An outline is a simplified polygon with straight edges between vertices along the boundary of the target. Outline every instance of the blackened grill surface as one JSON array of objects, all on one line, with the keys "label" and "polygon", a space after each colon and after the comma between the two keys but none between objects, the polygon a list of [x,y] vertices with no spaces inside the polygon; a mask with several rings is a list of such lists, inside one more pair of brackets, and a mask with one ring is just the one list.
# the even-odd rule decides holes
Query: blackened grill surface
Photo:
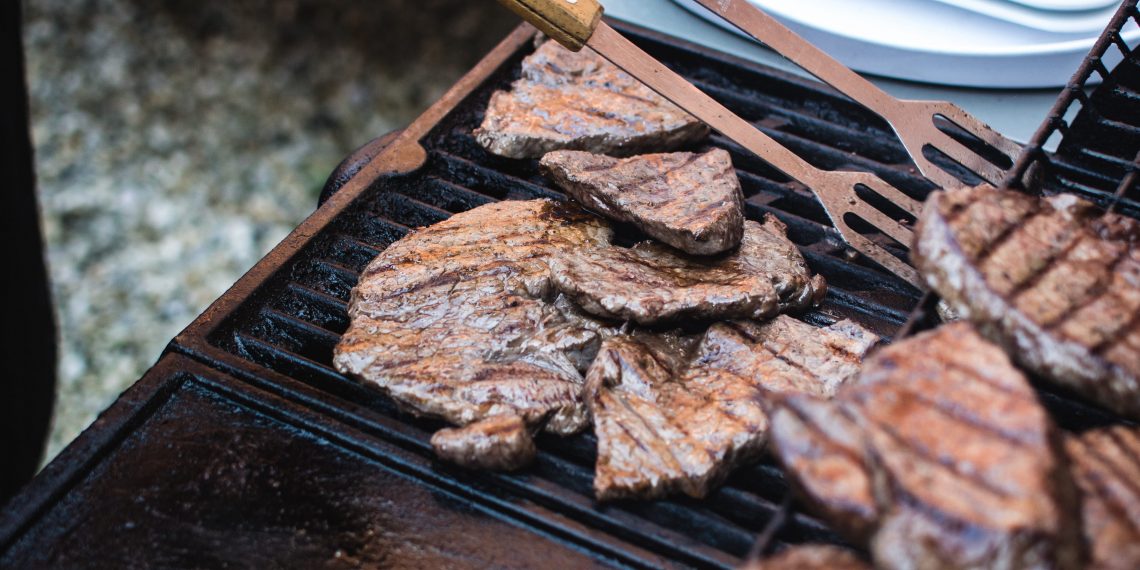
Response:
[{"label": "blackened grill surface", "polygon": [[[428,458],[432,453],[429,438],[442,424],[401,414],[393,402],[335,372],[331,365],[332,349],[347,326],[347,298],[363,267],[380,251],[415,227],[427,225],[482,204],[501,199],[565,198],[538,173],[537,161],[504,159],[485,152],[470,133],[481,120],[490,92],[510,84],[528,47],[510,57],[421,140],[428,156],[425,165],[410,174],[381,178],[296,253],[280,253],[281,267],[252,290],[236,307],[225,315],[202,317],[176,340],[172,347],[343,420],[364,431]],[[490,504],[503,501],[540,505],[562,517],[687,566],[735,567],[789,493],[783,475],[770,459],[735,473],[722,488],[705,499],[618,503],[599,508],[593,501],[592,481],[597,441],[589,434],[568,438],[539,435],[536,465],[512,476],[440,467],[439,476],[478,483]],[[819,167],[870,170],[916,198],[923,199],[932,186],[919,176],[885,124],[828,90],[784,74],[623,26],[635,41],[760,128]],[[918,300],[918,291],[860,258],[848,256],[837,233],[826,222],[826,215],[807,189],[784,178],[729,141],[714,135],[705,143],[685,150],[703,151],[715,146],[730,151],[744,190],[746,217],[755,220],[770,212],[784,222],[812,269],[827,278],[828,294],[821,307],[800,317],[819,327],[847,317],[888,339]],[[797,511],[776,537],[777,546],[807,542],[841,542],[824,524]],[[1101,425],[1113,419],[1099,410],[1075,404],[1046,391],[1041,397],[1069,428]],[[625,562],[636,567],[639,559],[631,555]]]}]

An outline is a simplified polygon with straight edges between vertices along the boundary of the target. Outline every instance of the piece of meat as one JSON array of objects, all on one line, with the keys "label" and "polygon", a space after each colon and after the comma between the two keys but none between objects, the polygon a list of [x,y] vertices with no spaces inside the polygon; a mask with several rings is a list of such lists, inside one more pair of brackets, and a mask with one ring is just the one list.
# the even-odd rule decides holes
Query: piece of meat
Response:
[{"label": "piece of meat", "polygon": [[1073,477],[1081,491],[1081,515],[1085,538],[1090,547],[1091,568],[1098,570],[1129,570],[1140,568],[1140,433],[1137,429],[1119,426],[1087,432],[1079,436],[1066,437],[1066,449],[1072,464]]},{"label": "piece of meat", "polygon": [[432,447],[440,458],[465,467],[504,471],[516,470],[529,464],[536,455],[537,451],[527,425],[518,415],[501,415],[487,418],[459,428],[444,428],[435,433],[431,439]]},{"label": "piece of meat", "polygon": [[789,548],[777,554],[762,560],[751,560],[742,565],[741,570],[871,570],[872,567],[849,550],[830,545],[808,544]]},{"label": "piece of meat", "polygon": [[696,255],[710,255],[724,252],[739,245],[743,234],[743,195],[729,153],[720,148],[701,154],[685,152],[642,155],[624,159],[580,151],[555,151],[544,156],[539,163],[543,171],[561,188],[581,203],[608,218],[633,224],[652,237],[685,252]]},{"label": "piece of meat", "polygon": [[804,393],[826,395],[857,372],[858,361],[877,337],[847,321],[822,330],[782,315],[770,323],[734,322],[712,325],[695,349],[649,334],[613,337],[605,341],[587,376],[587,398],[599,444],[594,486],[599,501],[620,498],[655,498],[678,492],[701,498],[737,464],[755,457],[765,444],[768,421],[763,405],[770,393]]},{"label": "piece of meat", "polygon": [[721,370],[745,377],[758,378],[766,391],[784,394],[806,394],[822,398],[832,398],[840,387],[859,373],[863,358],[880,339],[877,335],[850,320],[843,320],[824,327],[816,327],[785,315],[780,315],[769,321],[732,321],[713,325],[707,332],[692,366]]},{"label": "piece of meat", "polygon": [[492,95],[482,123],[473,133],[477,141],[491,153],[512,158],[539,158],[548,152],[561,149],[585,150],[599,153],[629,155],[645,151],[667,151],[708,135],[707,126],[666,100],[588,48],[573,53],[550,40],[522,61],[522,77],[512,84],[510,91],[497,91]]},{"label": "piece of meat", "polygon": [[771,415],[770,450],[784,469],[793,492],[815,513],[828,522],[836,531],[855,544],[867,545],[878,525],[879,511],[874,498],[864,435],[848,409],[840,402],[829,401],[812,396],[792,394],[778,399]]},{"label": "piece of meat", "polygon": [[868,358],[858,380],[840,393],[838,400],[848,405],[864,434],[880,521],[871,544],[876,565],[891,568],[1078,568],[1082,558],[1076,491],[1066,465],[1060,437],[1024,376],[1012,365],[1002,349],[986,341],[967,323],[954,323],[888,346]]},{"label": "piece of meat", "polygon": [[582,372],[609,331],[606,325],[582,315],[572,304],[559,300],[550,283],[548,261],[558,251],[586,251],[607,243],[612,232],[601,221],[569,205],[544,200],[508,201],[485,205],[410,234],[387,248],[366,268],[352,292],[349,310],[351,324],[334,350],[335,368],[387,393],[402,407],[461,426],[496,415],[518,415],[529,427],[544,423],[548,432],[573,433],[589,424],[582,398]]},{"label": "piece of meat", "polygon": [[688,256],[666,246],[652,242],[642,242],[630,248],[614,247],[600,249],[589,254],[562,255],[551,263],[554,284],[589,313],[605,318],[628,320],[644,325],[687,319],[715,320],[737,318],[765,319],[785,310],[804,309],[821,300],[827,289],[821,276],[812,276],[803,257],[785,235],[786,227],[770,214],[760,223],[746,220],[741,246],[733,252],[714,258]]},{"label": "piece of meat", "polygon": [[1140,419],[1140,247],[1140,222],[1114,214],[1100,216],[1090,203],[1065,195],[1044,199],[986,188],[934,193],[927,202],[917,228],[912,258],[928,283],[965,318],[975,323],[985,335],[1000,344],[1023,366],[1120,414]]},{"label": "piece of meat", "polygon": [[714,405],[675,380],[676,373],[684,367],[685,355],[665,342],[648,335],[643,337],[625,336],[611,337],[604,342],[587,376],[586,399],[590,409],[598,442],[598,452],[594,483],[595,494],[599,500],[623,498],[657,498],[677,491],[699,497],[705,494],[719,462],[729,450],[720,449],[720,457],[715,457],[677,423],[677,415],[707,409],[704,425],[725,430],[736,423]]}]

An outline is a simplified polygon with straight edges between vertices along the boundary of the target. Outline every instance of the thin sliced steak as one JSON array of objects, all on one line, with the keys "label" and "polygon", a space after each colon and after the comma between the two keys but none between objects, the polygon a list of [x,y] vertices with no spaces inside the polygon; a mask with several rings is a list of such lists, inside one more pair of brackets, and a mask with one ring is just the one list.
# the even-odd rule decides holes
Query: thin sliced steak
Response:
[{"label": "thin sliced steak", "polygon": [[734,322],[712,325],[693,351],[686,344],[649,334],[612,337],[605,342],[587,376],[587,398],[598,439],[598,457],[594,486],[598,499],[633,498],[654,498],[677,492],[701,498],[738,463],[755,458],[765,443],[768,421],[763,405],[771,393],[804,393],[826,395],[857,372],[858,361],[877,337],[847,321],[822,330],[782,315],[770,323]]},{"label": "thin sliced steak", "polygon": [[532,462],[537,451],[527,425],[518,415],[501,415],[487,418],[456,429],[447,428],[436,432],[431,439],[431,443],[436,453],[440,458],[466,467],[505,471],[518,469]]},{"label": "thin sliced steak", "polygon": [[970,189],[936,193],[928,200],[918,227],[912,257],[928,283],[960,314],[976,324],[985,336],[1002,345],[1021,365],[1120,414],[1140,419],[1140,247],[1140,222],[1117,215],[1101,215],[1088,203],[1069,195],[1042,199],[1007,191]]},{"label": "thin sliced steak", "polygon": [[803,257],[785,235],[786,227],[769,214],[761,223],[746,221],[741,246],[733,252],[714,258],[688,256],[666,246],[652,242],[643,242],[631,248],[613,247],[600,249],[588,254],[564,255],[551,262],[554,284],[589,313],[600,317],[630,320],[643,325],[687,319],[716,320],[738,318],[762,319],[771,317],[781,311],[806,308],[821,300],[827,289],[821,276],[812,276]]},{"label": "thin sliced steak", "polygon": [[857,556],[850,550],[828,545],[809,544],[791,547],[777,554],[762,560],[753,560],[746,562],[740,570],[871,570],[871,566]]},{"label": "thin sliced steak", "polygon": [[587,207],[617,221],[632,223],[648,235],[685,252],[696,255],[710,255],[724,252],[739,245],[743,232],[743,195],[729,153],[720,148],[701,154],[684,152],[644,155],[623,159],[580,151],[555,151],[544,156],[540,162],[542,169],[558,186]]},{"label": "thin sliced steak", "polygon": [[841,392],[837,399],[849,405],[866,438],[875,496],[882,518],[871,545],[876,565],[893,568],[1078,568],[1082,559],[1079,517],[1071,516],[1078,508],[1076,491],[1066,465],[1059,435],[1024,376],[1012,365],[1002,349],[985,341],[968,323],[954,323],[886,347],[869,357],[857,382]]},{"label": "thin sliced steak", "polygon": [[1114,427],[1087,432],[1078,437],[1071,436],[1066,439],[1066,446],[1072,465],[1072,472],[1082,496],[1081,516],[1086,540],[1091,547],[1091,568],[1099,570],[1129,570],[1140,568],[1140,432],[1136,428]]},{"label": "thin sliced steak", "polygon": [[492,95],[482,125],[473,132],[477,141],[493,154],[514,158],[539,158],[548,152],[561,149],[585,150],[599,153],[629,155],[647,151],[667,151],[707,135],[709,129],[694,117],[675,106],[588,48],[575,53],[565,49],[553,41],[547,41],[522,61],[522,77],[513,83],[510,91],[497,91]]},{"label": "thin sliced steak", "polygon": [[570,206],[544,200],[490,203],[410,234],[386,249],[366,268],[352,293],[349,311],[351,324],[334,351],[335,368],[378,388],[412,411],[463,425],[497,415],[517,415],[529,426],[545,422],[547,431],[570,434],[588,425],[582,397],[582,370],[591,361],[608,329],[603,324],[581,315],[571,304],[559,299],[550,284],[548,261],[558,250],[581,251],[609,243],[610,231],[601,221]]}]

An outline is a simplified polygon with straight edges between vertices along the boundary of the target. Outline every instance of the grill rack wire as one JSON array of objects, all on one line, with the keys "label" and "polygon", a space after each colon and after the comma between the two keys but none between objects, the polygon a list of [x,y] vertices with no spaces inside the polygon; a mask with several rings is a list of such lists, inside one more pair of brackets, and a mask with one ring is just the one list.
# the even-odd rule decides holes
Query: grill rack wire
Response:
[{"label": "grill rack wire", "polygon": [[[1136,186],[1140,176],[1140,114],[1129,108],[1140,107],[1140,52],[1124,40],[1125,27],[1140,25],[1140,11],[1135,0],[1124,0],[1073,76],[1062,90],[1046,117],[1025,146],[1003,184],[1007,188],[1044,194],[1070,192],[1079,195],[1108,210],[1115,210],[1133,217],[1140,217],[1140,192]],[[1059,140],[1057,153],[1050,153],[1045,149]],[[1108,62],[1118,57],[1120,61],[1111,67]]]}]

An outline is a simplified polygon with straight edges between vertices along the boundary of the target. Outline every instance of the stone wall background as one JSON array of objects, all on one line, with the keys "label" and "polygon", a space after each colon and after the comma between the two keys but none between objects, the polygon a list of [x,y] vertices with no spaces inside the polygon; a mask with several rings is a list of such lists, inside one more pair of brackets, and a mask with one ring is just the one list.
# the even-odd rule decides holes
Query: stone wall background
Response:
[{"label": "stone wall background", "polygon": [[331,169],[356,146],[412,120],[518,22],[492,0],[259,0],[146,2],[142,0],[26,0],[24,33],[39,195],[60,338],[59,388],[47,459],[55,455],[155,361],[165,344],[314,209],[320,188]]}]

